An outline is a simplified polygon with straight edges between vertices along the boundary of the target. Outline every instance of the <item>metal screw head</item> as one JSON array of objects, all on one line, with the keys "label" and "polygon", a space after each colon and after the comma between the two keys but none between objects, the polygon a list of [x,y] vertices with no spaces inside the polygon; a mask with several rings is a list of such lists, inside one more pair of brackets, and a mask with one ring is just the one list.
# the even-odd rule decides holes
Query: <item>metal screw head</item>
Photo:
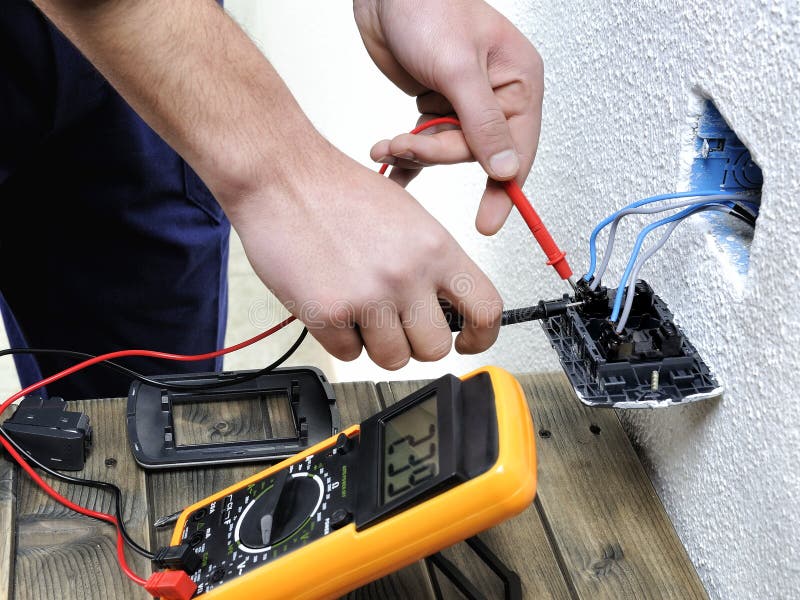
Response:
[{"label": "metal screw head", "polygon": [[113,457],[110,457],[105,459],[104,463],[106,467],[115,467],[117,464],[117,459]]}]

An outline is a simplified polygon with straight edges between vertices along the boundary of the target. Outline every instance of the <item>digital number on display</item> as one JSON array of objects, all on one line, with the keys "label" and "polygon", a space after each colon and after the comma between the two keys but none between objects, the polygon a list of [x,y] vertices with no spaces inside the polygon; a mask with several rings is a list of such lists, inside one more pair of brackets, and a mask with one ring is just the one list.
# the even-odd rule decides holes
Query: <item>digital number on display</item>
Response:
[{"label": "digital number on display", "polygon": [[388,503],[438,475],[439,471],[439,443],[436,394],[435,394],[413,407],[395,416],[384,422],[383,451],[383,504]]}]

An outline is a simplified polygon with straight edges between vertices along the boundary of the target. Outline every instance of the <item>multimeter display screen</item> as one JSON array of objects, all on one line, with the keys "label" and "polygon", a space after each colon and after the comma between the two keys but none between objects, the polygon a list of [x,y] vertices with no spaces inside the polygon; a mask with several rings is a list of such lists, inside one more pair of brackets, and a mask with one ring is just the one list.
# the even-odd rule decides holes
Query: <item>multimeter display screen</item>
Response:
[{"label": "multimeter display screen", "polygon": [[427,481],[437,476],[439,472],[439,439],[437,409],[437,397],[434,393],[423,401],[383,422],[383,450],[382,503],[385,504],[407,493]]}]

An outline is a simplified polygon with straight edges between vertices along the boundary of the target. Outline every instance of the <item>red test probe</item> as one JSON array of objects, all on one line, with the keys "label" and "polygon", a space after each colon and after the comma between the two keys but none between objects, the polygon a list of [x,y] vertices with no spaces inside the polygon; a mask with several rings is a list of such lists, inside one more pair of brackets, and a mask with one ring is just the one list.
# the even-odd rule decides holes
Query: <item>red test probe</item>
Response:
[{"label": "red test probe", "polygon": [[[559,248],[539,216],[515,180],[501,181],[506,192],[547,257],[547,264],[553,267],[561,278],[568,281],[574,290],[575,283],[572,277],[572,271],[566,259],[565,253]],[[419,125],[410,131],[411,134],[417,134],[435,125],[447,124],[461,127],[457,119],[450,117],[439,117]],[[380,174],[385,174],[389,164],[383,164],[379,171]]]}]

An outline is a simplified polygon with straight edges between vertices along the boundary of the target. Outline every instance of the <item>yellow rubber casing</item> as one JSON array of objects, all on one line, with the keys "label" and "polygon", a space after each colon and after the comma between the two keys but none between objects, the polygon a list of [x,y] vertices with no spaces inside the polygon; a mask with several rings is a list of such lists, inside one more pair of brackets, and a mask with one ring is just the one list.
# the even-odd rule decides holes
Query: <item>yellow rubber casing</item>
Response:
[{"label": "yellow rubber casing", "polygon": [[[360,531],[351,523],[305,546],[231,580],[197,597],[203,600],[292,599],[305,600],[334,598],[485,530],[519,513],[529,506],[536,493],[536,457],[533,422],[522,388],[513,375],[498,367],[486,366],[461,377],[462,381],[485,371],[490,375],[495,397],[499,447],[498,459],[488,471]],[[333,437],[185,509],[177,521],[171,543],[178,545],[188,516],[194,511],[311,455],[324,451],[337,441]],[[349,437],[359,433],[359,425],[354,425],[342,431]]]}]

